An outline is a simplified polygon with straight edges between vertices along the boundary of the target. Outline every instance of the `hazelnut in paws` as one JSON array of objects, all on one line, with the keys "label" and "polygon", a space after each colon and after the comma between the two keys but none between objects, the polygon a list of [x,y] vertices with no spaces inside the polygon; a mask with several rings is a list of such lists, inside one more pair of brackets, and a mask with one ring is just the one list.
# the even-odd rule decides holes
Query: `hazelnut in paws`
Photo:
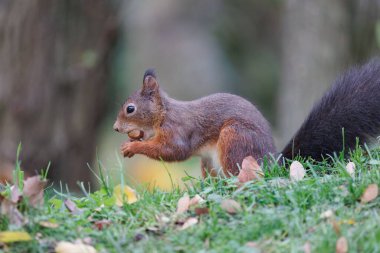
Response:
[{"label": "hazelnut in paws", "polygon": [[136,129],[134,130],[133,130],[129,132],[128,133],[129,138],[132,140],[141,140],[144,136],[144,132],[141,130]]}]

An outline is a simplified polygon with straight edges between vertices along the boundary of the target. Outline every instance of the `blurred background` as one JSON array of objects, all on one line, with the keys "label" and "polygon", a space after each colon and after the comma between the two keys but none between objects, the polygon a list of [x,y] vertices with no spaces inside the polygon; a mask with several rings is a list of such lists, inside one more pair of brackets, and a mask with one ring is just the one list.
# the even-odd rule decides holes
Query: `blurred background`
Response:
[{"label": "blurred background", "polygon": [[315,102],[343,70],[354,64],[362,63],[380,52],[380,0],[321,0],[315,1],[293,0],[234,0],[185,1],[169,0],[27,0],[0,0],[0,181],[10,179],[18,144],[22,142],[21,165],[28,175],[36,174],[51,161],[50,178],[58,186],[60,180],[74,190],[78,181],[94,181],[88,165],[96,170],[98,159],[109,174],[119,178],[122,169],[128,179],[136,184],[149,182],[166,189],[171,185],[168,170],[177,183],[186,174],[196,177],[200,176],[199,159],[195,158],[185,163],[163,164],[139,156],[126,160],[119,155],[119,146],[127,137],[113,131],[112,126],[119,108],[130,92],[141,86],[143,72],[153,66],[158,73],[160,85],[173,97],[182,100],[189,100],[217,92],[231,92],[242,96],[255,103],[272,125],[278,149],[282,148],[298,128]]}]

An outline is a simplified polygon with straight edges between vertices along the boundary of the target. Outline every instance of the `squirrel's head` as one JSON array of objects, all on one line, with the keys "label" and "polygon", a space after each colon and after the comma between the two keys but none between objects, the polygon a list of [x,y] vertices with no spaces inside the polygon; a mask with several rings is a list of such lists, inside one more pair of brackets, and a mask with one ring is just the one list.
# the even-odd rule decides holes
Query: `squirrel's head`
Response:
[{"label": "squirrel's head", "polygon": [[141,130],[145,132],[144,139],[150,138],[153,133],[153,129],[161,125],[165,114],[164,102],[155,73],[152,69],[148,69],[144,75],[142,88],[136,91],[131,95],[127,99],[122,106],[117,116],[114,126],[114,130],[123,133],[128,133],[134,130]]}]

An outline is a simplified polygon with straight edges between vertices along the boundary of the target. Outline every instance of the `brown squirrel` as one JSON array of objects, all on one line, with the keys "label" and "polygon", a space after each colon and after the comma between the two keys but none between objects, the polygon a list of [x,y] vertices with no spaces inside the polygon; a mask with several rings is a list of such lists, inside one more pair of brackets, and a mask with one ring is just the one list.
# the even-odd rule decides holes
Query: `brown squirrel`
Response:
[{"label": "brown squirrel", "polygon": [[[142,88],[132,94],[125,102],[119,112],[114,127],[116,131],[129,134],[130,139],[121,145],[122,154],[126,157],[131,157],[135,154],[141,154],[157,160],[172,161],[183,161],[194,155],[201,156],[202,176],[209,174],[216,176],[221,168],[225,176],[237,175],[243,159],[248,156],[252,156],[260,162],[265,156],[276,153],[270,127],[267,121],[253,104],[241,97],[234,95],[222,93],[215,94],[191,101],[178,101],[171,98],[160,88],[154,71],[148,69],[144,75]],[[346,152],[355,147],[358,138],[360,144],[373,141],[380,130],[380,59],[375,59],[364,66],[352,69],[343,74],[315,106],[310,114],[296,134],[282,152],[284,158],[292,159],[296,155],[313,158],[319,161],[322,157],[341,151],[343,147]]]}]

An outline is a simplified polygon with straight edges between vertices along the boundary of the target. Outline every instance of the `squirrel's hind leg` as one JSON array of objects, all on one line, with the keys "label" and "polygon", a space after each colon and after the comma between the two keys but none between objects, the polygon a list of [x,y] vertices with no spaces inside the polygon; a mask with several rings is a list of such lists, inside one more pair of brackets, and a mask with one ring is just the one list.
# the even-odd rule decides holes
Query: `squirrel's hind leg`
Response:
[{"label": "squirrel's hind leg", "polygon": [[264,150],[269,147],[263,147],[267,144],[265,138],[251,128],[245,126],[239,122],[234,122],[227,125],[223,126],[217,144],[217,148],[218,150],[220,163],[223,169],[224,174],[228,177],[235,176],[239,174],[239,165],[241,169],[242,162],[245,157],[250,156],[254,157],[257,160],[261,160],[265,154]]}]

